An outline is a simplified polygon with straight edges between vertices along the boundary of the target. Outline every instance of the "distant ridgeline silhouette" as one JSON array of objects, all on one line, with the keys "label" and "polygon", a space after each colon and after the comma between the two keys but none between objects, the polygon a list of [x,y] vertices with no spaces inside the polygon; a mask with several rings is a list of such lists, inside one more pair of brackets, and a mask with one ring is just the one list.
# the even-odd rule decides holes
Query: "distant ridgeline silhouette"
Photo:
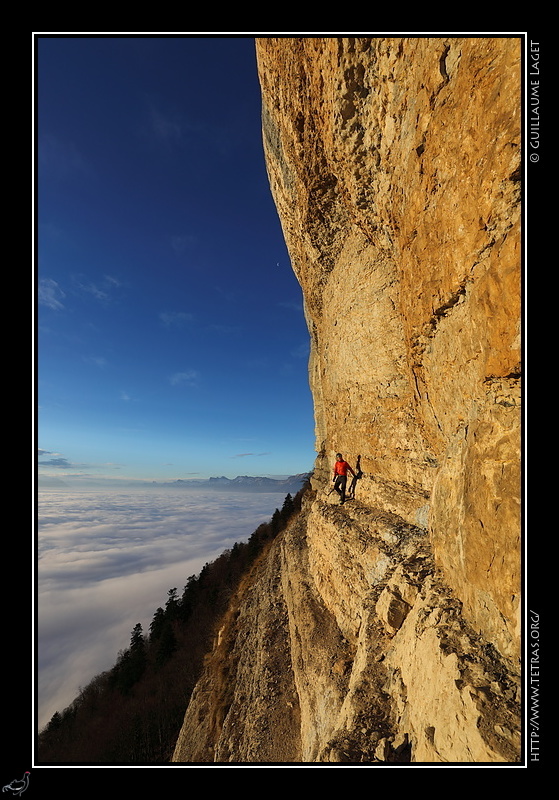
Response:
[{"label": "distant ridgeline silhouette", "polygon": [[219,477],[211,477],[207,480],[185,480],[179,479],[175,481],[161,484],[161,486],[183,488],[196,488],[237,491],[260,492],[280,492],[297,493],[310,476],[310,472],[279,479],[266,477],[241,476],[231,479],[223,476]]},{"label": "distant ridgeline silhouette", "polygon": [[245,542],[237,542],[211,563],[206,563],[198,575],[189,577],[180,597],[176,587],[169,589],[165,605],[156,610],[146,635],[139,623],[134,626],[129,646],[119,652],[115,665],[109,670],[94,677],[66,709],[55,713],[38,738],[38,763],[151,764],[166,764],[170,762],[190,696],[200,675],[205,655],[210,651],[222,616],[226,611],[232,594],[257,558],[286,526],[290,518],[300,510],[303,496],[309,485],[307,480],[295,495],[287,494],[281,508],[276,508],[269,522],[260,525]]}]

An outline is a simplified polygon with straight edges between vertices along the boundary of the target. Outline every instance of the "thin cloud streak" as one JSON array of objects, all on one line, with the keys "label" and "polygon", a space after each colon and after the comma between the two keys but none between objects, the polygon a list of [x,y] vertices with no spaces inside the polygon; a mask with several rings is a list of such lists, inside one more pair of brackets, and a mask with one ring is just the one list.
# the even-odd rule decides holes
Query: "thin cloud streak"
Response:
[{"label": "thin cloud streak", "polygon": [[43,279],[39,282],[38,289],[38,303],[56,311],[62,310],[64,307],[62,300],[65,296],[65,294],[60,287],[57,282],[51,279]]},{"label": "thin cloud streak", "polygon": [[164,327],[171,329],[180,330],[187,324],[193,321],[194,317],[191,313],[181,312],[162,312],[159,316],[160,320]]},{"label": "thin cloud streak", "polygon": [[172,386],[184,385],[194,387],[198,385],[199,375],[195,370],[188,370],[184,372],[178,372],[170,376],[169,380]]}]

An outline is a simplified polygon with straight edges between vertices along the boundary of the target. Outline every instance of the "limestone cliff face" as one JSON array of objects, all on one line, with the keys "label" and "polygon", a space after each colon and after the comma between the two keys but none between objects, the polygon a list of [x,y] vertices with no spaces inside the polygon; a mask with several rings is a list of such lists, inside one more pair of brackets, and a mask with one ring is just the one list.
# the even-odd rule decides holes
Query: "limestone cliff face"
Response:
[{"label": "limestone cliff face", "polygon": [[[302,287],[311,341],[310,378],[315,407],[317,458],[312,486],[301,513],[257,567],[245,592],[233,599],[229,617],[185,718],[174,761],[291,762],[513,762],[519,758],[520,562],[520,40],[515,38],[417,38],[261,38],[256,40],[263,106],[263,135],[270,182],[295,272]],[[353,500],[339,508],[329,494],[331,469],[337,452],[362,469]]]}]

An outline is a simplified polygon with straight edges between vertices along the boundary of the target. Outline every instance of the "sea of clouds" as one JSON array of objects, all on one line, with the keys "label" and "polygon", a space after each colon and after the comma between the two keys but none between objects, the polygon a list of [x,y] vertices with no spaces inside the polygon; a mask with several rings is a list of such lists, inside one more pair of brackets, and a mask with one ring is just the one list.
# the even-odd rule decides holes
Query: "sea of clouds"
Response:
[{"label": "sea of clouds", "polygon": [[276,508],[281,508],[285,496],[276,493],[264,494],[148,490],[131,492],[41,491],[38,496],[36,621],[37,661],[37,711],[39,730],[49,721],[55,711],[62,711],[97,674],[112,667],[120,650],[128,646],[133,626],[139,621],[147,634],[155,610],[165,605],[169,589],[176,587],[180,596],[188,578],[237,542],[246,541],[258,525],[269,520]]}]

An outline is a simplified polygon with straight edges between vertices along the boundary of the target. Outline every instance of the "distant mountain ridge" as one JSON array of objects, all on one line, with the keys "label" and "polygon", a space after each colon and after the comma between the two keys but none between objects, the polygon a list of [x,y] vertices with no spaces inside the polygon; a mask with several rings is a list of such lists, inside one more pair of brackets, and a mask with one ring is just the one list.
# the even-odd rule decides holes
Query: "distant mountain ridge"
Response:
[{"label": "distant mountain ridge", "polygon": [[211,477],[207,480],[199,480],[195,479],[187,480],[179,479],[175,481],[164,483],[159,485],[174,488],[199,488],[223,491],[276,492],[282,491],[287,493],[298,492],[309,478],[311,473],[302,473],[285,478],[278,479],[256,476],[240,476],[230,479],[224,476],[216,477]]},{"label": "distant mountain ridge", "polygon": [[[281,478],[273,478],[258,476],[238,476],[232,479],[223,476],[206,479],[180,479],[164,482],[153,481],[149,482],[141,481],[119,481],[118,485],[120,489],[132,488],[155,489],[159,488],[168,489],[194,489],[228,491],[259,492],[278,492],[296,494],[311,476],[310,472]],[[80,484],[85,488],[95,488],[100,489],[108,486],[111,482],[99,479],[89,479],[79,483],[73,480],[66,482],[59,479],[43,476],[38,476],[38,489],[74,489],[79,488]],[[113,489],[116,484],[112,481]]]}]

